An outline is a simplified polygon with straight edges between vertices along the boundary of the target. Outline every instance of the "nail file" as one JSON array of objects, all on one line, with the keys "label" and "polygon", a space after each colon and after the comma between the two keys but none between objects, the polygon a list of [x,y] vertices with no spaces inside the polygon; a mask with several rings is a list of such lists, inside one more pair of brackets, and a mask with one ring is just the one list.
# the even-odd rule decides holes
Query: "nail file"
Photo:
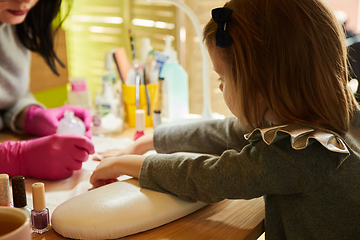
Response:
[{"label": "nail file", "polygon": [[119,47],[121,48],[117,48],[113,53],[113,58],[118,70],[119,76],[123,83],[125,83],[127,79],[127,75],[130,68],[130,65],[129,60],[127,56],[126,51],[124,47]]}]

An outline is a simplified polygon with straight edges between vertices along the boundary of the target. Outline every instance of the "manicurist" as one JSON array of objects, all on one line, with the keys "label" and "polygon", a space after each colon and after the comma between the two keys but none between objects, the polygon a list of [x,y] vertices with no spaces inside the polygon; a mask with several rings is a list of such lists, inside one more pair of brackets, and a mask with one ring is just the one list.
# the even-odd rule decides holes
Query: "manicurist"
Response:
[{"label": "manicurist", "polygon": [[[38,137],[32,140],[24,141],[6,141],[0,144],[0,173],[5,173],[11,176],[19,175],[44,179],[59,179],[66,178],[72,175],[74,170],[80,169],[83,162],[88,159],[88,155],[94,153],[94,146],[90,140],[91,136],[90,124],[91,116],[88,110],[72,106],[64,106],[57,108],[47,109],[35,99],[29,91],[30,51],[40,54],[53,72],[57,73],[55,62],[60,62],[54,50],[54,37],[53,20],[60,11],[61,0],[0,0],[0,129],[9,128],[15,133],[28,133]],[[65,134],[55,134],[59,121],[67,109],[71,110],[84,121],[87,130],[86,137]]]}]

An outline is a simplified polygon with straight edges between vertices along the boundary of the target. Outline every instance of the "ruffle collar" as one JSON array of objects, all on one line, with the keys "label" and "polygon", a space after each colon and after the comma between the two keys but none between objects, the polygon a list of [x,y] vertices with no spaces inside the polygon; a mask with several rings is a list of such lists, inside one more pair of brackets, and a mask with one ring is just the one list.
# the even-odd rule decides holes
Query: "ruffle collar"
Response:
[{"label": "ruffle collar", "polygon": [[265,143],[269,145],[286,137],[290,135],[290,139],[292,148],[296,150],[300,150],[305,148],[314,140],[318,141],[323,146],[330,151],[340,153],[339,166],[350,154],[350,153],[344,141],[335,133],[331,131],[324,129],[318,129],[312,128],[308,126],[300,124],[289,124],[287,125],[281,125],[273,126],[265,128],[258,128],[254,129],[251,133],[244,135],[245,139],[251,142],[259,141],[262,139]]}]

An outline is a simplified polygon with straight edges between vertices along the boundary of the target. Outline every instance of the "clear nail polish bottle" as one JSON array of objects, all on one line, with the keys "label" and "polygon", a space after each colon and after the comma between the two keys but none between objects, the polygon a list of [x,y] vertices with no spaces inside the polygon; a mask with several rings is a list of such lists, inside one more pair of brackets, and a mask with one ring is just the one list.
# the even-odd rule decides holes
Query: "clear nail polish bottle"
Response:
[{"label": "clear nail polish bottle", "polygon": [[30,218],[31,214],[31,211],[29,207],[27,205],[26,193],[24,177],[22,176],[15,176],[14,178],[13,176],[11,180],[12,182],[13,199],[14,207],[15,207],[20,209],[27,213]]},{"label": "clear nail polish bottle", "polygon": [[13,206],[11,202],[10,195],[9,178],[8,174],[0,174],[0,206],[14,207]]},{"label": "clear nail polish bottle", "polygon": [[59,125],[56,132],[59,133],[75,133],[81,136],[84,136],[86,131],[86,129],[83,121],[79,118],[75,116],[73,111],[69,110],[65,110],[64,114],[64,118],[60,119],[59,124]]},{"label": "clear nail polish bottle", "polygon": [[33,184],[32,184],[33,206],[34,209],[31,212],[32,228],[33,232],[35,232],[41,234],[48,231],[50,227],[49,209],[47,207],[46,209],[45,200],[45,196],[44,183],[38,182]]}]

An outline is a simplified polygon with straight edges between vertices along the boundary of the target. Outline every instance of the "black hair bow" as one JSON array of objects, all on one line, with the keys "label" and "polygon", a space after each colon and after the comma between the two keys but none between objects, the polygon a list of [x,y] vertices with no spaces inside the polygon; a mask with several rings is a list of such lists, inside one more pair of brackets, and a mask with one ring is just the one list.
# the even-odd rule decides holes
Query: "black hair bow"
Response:
[{"label": "black hair bow", "polygon": [[212,10],[212,17],[214,21],[218,24],[218,26],[216,34],[216,45],[222,48],[225,48],[231,44],[233,40],[232,39],[231,35],[227,32],[226,31],[226,23],[230,18],[232,14],[233,10],[227,7],[223,7],[221,8],[217,8]]}]

